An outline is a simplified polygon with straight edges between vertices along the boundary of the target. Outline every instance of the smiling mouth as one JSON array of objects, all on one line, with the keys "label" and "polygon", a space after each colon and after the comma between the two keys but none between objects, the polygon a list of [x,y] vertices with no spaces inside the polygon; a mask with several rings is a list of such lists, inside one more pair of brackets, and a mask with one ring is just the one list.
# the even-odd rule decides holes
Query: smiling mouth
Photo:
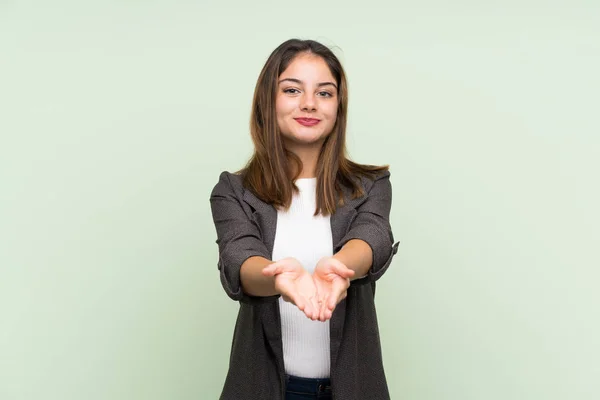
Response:
[{"label": "smiling mouth", "polygon": [[313,126],[319,123],[320,121],[319,119],[305,118],[295,118],[295,120],[299,123],[304,126]]}]

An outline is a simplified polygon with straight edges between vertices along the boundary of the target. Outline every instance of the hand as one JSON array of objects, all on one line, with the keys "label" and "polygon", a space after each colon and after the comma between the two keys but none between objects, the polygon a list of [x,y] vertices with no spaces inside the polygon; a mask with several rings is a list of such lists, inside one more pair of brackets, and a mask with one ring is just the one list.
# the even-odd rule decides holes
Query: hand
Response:
[{"label": "hand", "polygon": [[282,296],[284,300],[294,304],[305,313],[308,318],[315,320],[319,318],[319,307],[317,301],[317,290],[313,278],[303,267],[296,258],[288,257],[268,265],[262,270],[263,276],[275,276],[275,288]]},{"label": "hand", "polygon": [[318,319],[323,322],[331,318],[333,311],[339,302],[347,296],[347,290],[350,285],[350,278],[356,273],[348,268],[340,261],[332,257],[323,257],[318,262],[313,273],[313,280],[317,289],[319,309]]}]

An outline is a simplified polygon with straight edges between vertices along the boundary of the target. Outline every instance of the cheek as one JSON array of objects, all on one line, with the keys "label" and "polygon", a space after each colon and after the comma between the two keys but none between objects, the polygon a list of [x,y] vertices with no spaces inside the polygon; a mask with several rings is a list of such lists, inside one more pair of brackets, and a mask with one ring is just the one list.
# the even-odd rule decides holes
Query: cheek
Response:
[{"label": "cheek", "polygon": [[277,118],[280,118],[282,113],[283,113],[281,101],[277,99],[276,101],[275,108]]},{"label": "cheek", "polygon": [[327,109],[327,115],[329,120],[334,124],[337,117],[338,106],[337,105],[333,105]]},{"label": "cheek", "polygon": [[287,115],[294,109],[294,105],[292,100],[291,102],[290,99],[280,98],[279,97],[276,101],[276,112],[278,117],[282,117]]}]

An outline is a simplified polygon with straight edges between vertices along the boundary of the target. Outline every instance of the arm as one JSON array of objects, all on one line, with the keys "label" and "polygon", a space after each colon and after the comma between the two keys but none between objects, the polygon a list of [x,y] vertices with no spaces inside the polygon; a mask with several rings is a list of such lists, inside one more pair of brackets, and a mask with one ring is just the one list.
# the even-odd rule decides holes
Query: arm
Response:
[{"label": "arm", "polygon": [[344,245],[340,251],[333,256],[335,258],[344,264],[348,268],[355,271],[355,275],[350,279],[353,280],[364,277],[367,275],[372,265],[373,254],[370,246],[364,241],[360,239],[351,239]]},{"label": "arm", "polygon": [[[356,216],[352,222],[349,230],[335,250],[334,256],[356,272],[355,278],[365,277],[365,279],[354,279],[351,284],[364,283],[377,280],[382,276],[389,266],[397,250],[399,242],[395,243],[389,220],[392,201],[392,189],[389,170],[376,178],[368,193],[367,198],[356,210]],[[365,245],[370,248],[370,252],[366,250]]]},{"label": "arm", "polygon": [[270,263],[270,255],[262,239],[258,228],[245,212],[237,197],[226,172],[222,172],[219,181],[212,190],[210,197],[211,210],[217,234],[217,241],[219,252],[219,258],[218,265],[220,273],[221,282],[228,296],[234,300],[250,303],[269,301],[278,298],[274,291],[274,278],[261,275],[261,267]]},{"label": "arm", "polygon": [[241,284],[245,293],[254,296],[272,296],[279,295],[275,287],[275,278],[272,276],[266,276],[261,272],[265,267],[274,262],[260,256],[252,256],[245,261],[241,266],[240,273],[240,278]]}]

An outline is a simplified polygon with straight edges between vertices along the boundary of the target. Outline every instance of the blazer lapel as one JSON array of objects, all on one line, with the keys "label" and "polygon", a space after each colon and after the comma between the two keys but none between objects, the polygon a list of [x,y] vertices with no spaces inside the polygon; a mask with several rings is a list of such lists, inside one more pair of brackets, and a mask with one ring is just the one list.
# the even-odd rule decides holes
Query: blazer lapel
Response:
[{"label": "blazer lapel", "polygon": [[[270,254],[272,255],[277,223],[277,210],[271,205],[264,202],[255,196],[251,191],[244,189],[243,200],[250,205],[253,210],[252,216],[258,224],[265,244]],[[365,201],[367,196],[365,195],[353,200],[346,200],[344,206],[338,206],[335,213],[330,216],[330,221],[332,236],[333,250],[335,250],[347,232],[350,225],[357,213],[356,208]],[[349,199],[351,194],[351,188],[342,185],[342,189],[345,199]]]},{"label": "blazer lapel", "polygon": [[[257,308],[262,324],[265,337],[275,357],[275,361],[278,367],[281,377],[285,375],[280,313],[279,300],[260,304]],[[255,196],[251,191],[244,189],[243,199],[253,210],[252,217],[258,224],[263,239],[272,260],[273,249],[277,222],[277,211],[274,206],[264,202]]]},{"label": "blazer lapel", "polygon": [[244,189],[243,200],[252,207],[253,211],[252,216],[256,221],[263,236],[262,239],[265,244],[270,255],[272,256],[277,222],[277,210],[271,205],[262,201],[254,195],[251,191]]},{"label": "blazer lapel", "polygon": [[[342,185],[342,190],[346,203],[342,206],[338,206],[335,213],[331,215],[330,220],[332,233],[333,255],[340,246],[342,240],[348,231],[351,223],[354,219],[357,213],[356,208],[366,200],[367,196],[366,194],[354,200],[349,200],[351,196],[352,192],[351,188]],[[344,299],[335,308],[330,321],[330,352],[331,370],[335,370],[343,333],[346,311],[346,300]]]}]

